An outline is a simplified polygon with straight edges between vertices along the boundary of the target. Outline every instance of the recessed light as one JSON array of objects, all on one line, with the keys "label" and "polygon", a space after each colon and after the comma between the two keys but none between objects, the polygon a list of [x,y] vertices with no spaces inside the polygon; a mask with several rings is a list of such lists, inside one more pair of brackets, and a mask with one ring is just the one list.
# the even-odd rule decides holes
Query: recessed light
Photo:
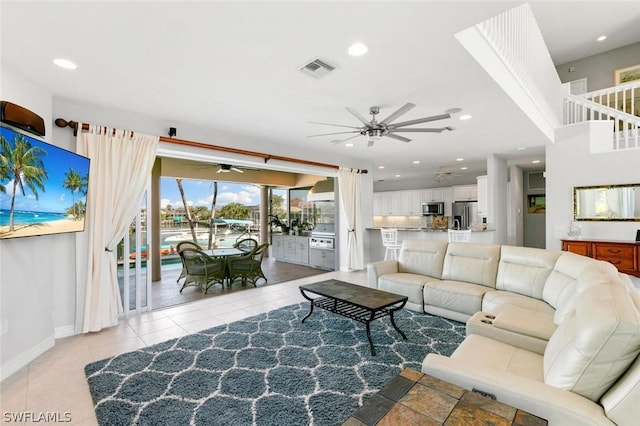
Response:
[{"label": "recessed light", "polygon": [[472,115],[466,114],[465,115],[461,115],[459,118],[459,120],[468,120],[472,118]]},{"label": "recessed light", "polygon": [[361,56],[367,53],[368,49],[368,47],[364,44],[360,42],[359,42],[352,44],[348,49],[348,54],[352,56]]},{"label": "recessed light", "polygon": [[598,37],[597,40],[599,42],[603,41],[607,39],[607,36],[606,35],[602,35]]},{"label": "recessed light", "polygon": [[420,164],[420,161],[419,160],[415,160],[411,163],[416,164]]},{"label": "recessed light", "polygon": [[347,143],[346,142],[345,147],[352,147],[355,145],[352,143]]},{"label": "recessed light", "polygon": [[465,166],[461,167],[460,166],[460,170],[465,170],[469,169]]},{"label": "recessed light", "polygon": [[71,70],[77,69],[77,65],[71,61],[66,59],[61,58],[53,59],[53,63],[62,68],[68,69]]},{"label": "recessed light", "polygon": [[380,169],[384,169],[386,167],[382,165],[381,165],[377,167]]},{"label": "recessed light", "polygon": [[527,149],[524,147],[519,147],[518,146],[517,151],[524,151]]},{"label": "recessed light", "polygon": [[463,158],[459,157],[461,158],[456,158],[456,161],[461,162],[459,161],[464,161],[464,158]]},{"label": "recessed light", "polygon": [[396,174],[395,177],[397,178],[401,176],[400,174]]},{"label": "recessed light", "polygon": [[533,159],[532,164],[536,164],[540,163],[540,160],[534,160]]}]

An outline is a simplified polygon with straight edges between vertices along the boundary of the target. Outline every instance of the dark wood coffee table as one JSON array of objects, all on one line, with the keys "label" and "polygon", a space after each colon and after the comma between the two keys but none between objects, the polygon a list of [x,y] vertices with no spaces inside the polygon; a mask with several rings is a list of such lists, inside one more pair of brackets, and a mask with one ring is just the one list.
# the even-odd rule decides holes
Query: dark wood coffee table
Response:
[{"label": "dark wood coffee table", "polygon": [[[393,327],[406,340],[406,336],[397,326],[394,319],[394,312],[403,308],[407,301],[407,297],[371,288],[336,280],[329,280],[320,282],[298,286],[303,296],[310,301],[310,312],[302,319],[303,323],[313,312],[315,306],[357,321],[365,324],[366,332],[372,355],[376,355],[370,332],[370,324],[373,320],[388,316]],[[322,297],[310,297],[308,293],[316,294]]]}]

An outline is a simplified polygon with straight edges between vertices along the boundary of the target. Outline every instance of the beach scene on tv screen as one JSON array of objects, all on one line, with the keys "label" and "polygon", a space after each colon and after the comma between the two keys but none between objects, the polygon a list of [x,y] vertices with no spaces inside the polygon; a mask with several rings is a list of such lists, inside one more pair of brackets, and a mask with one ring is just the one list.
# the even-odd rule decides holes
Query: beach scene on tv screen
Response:
[{"label": "beach scene on tv screen", "polygon": [[87,158],[39,140],[26,134],[7,127],[0,127],[0,239],[82,231],[84,227],[89,168],[90,160]]}]

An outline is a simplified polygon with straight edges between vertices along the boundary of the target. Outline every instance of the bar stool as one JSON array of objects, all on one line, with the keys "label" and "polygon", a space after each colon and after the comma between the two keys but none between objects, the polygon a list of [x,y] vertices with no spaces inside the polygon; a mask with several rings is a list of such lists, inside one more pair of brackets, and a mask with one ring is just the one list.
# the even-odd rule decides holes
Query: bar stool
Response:
[{"label": "bar stool", "polygon": [[448,232],[448,236],[449,242],[470,242],[471,236],[471,230],[455,230],[449,229]]},{"label": "bar stool", "polygon": [[401,243],[397,242],[397,229],[381,228],[382,243],[385,248],[385,256],[384,260],[388,260],[391,256],[392,259],[397,260],[399,251],[401,247]]}]

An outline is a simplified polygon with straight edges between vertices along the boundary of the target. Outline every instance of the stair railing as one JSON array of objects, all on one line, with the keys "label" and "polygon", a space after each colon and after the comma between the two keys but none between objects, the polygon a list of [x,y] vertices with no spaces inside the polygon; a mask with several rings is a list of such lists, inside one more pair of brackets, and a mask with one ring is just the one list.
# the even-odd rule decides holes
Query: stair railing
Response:
[{"label": "stair railing", "polygon": [[586,99],[599,104],[607,106],[632,115],[640,116],[640,80],[631,82],[608,88],[590,92],[584,94],[578,95]]},{"label": "stair railing", "polygon": [[614,124],[613,129],[612,145],[607,150],[614,151],[640,148],[640,117],[613,108],[587,99],[582,95],[577,95],[567,94],[564,104],[563,113],[563,120],[565,125],[570,124],[593,120],[613,120]]}]

